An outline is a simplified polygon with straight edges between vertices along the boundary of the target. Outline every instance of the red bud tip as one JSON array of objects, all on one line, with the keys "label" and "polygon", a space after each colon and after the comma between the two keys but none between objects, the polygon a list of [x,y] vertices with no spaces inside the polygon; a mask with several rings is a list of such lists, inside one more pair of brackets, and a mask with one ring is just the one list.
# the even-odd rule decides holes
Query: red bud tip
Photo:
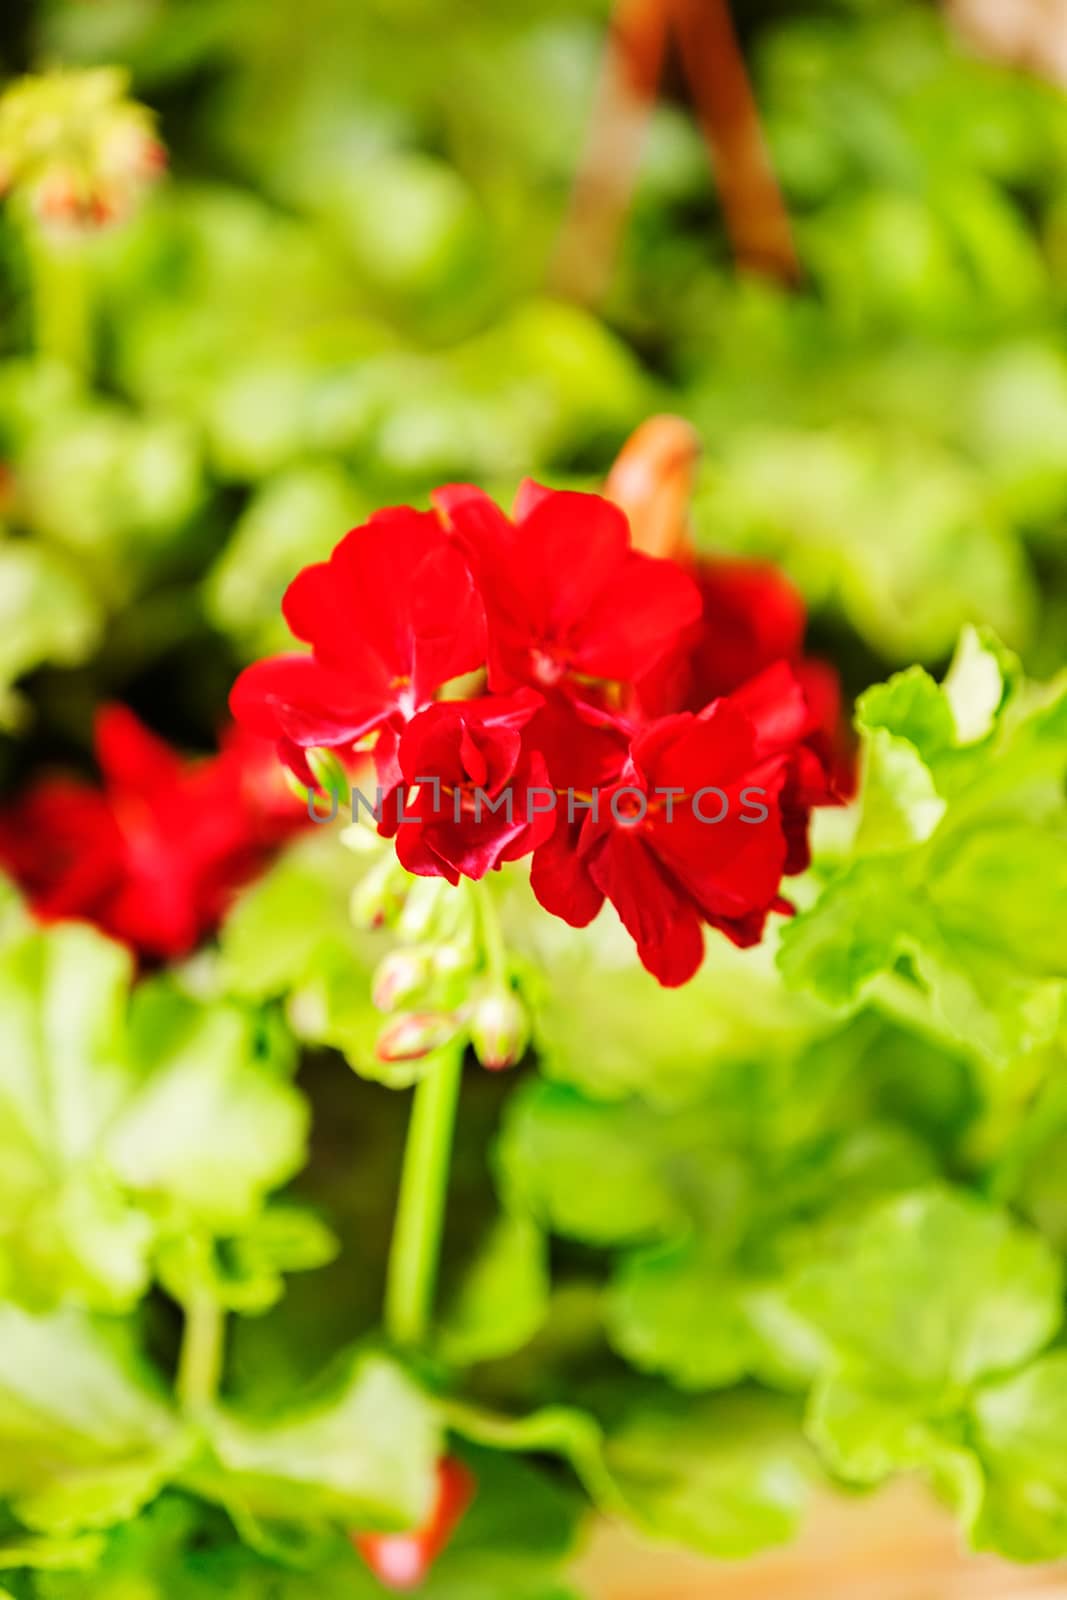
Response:
[{"label": "red bud tip", "polygon": [[424,1013],[410,1012],[399,1016],[384,1028],[377,1041],[376,1056],[384,1063],[397,1063],[422,1059],[454,1038],[458,1028],[458,1019],[451,1013]]},{"label": "red bud tip", "polygon": [[350,1536],[354,1546],[379,1581],[387,1587],[398,1591],[413,1590],[423,1582],[434,1562],[446,1547],[473,1498],[476,1486],[473,1474],[457,1458],[445,1457],[437,1463],[435,1496],[428,1518],[420,1528],[400,1534],[354,1534]]},{"label": "red bud tip", "polygon": [[146,139],[142,145],[141,154],[141,167],[149,175],[156,175],[166,170],[169,163],[169,157],[166,149],[160,141],[152,139]]},{"label": "red bud tip", "polygon": [[492,989],[476,1002],[470,1021],[471,1042],[481,1065],[492,1071],[504,1070],[516,1064],[525,1052],[529,1039],[529,1024],[525,1008],[513,991],[506,989]]},{"label": "red bud tip", "polygon": [[398,1004],[416,994],[427,982],[431,973],[431,959],[426,953],[407,949],[396,949],[385,957],[376,970],[372,986],[372,999],[376,1008],[388,1013]]}]

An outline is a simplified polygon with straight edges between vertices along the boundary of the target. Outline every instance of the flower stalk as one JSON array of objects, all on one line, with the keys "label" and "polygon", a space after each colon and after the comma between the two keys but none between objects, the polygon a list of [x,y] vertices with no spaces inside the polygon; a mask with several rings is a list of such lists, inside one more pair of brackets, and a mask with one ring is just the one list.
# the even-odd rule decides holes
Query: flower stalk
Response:
[{"label": "flower stalk", "polygon": [[93,362],[93,314],[83,243],[79,238],[53,235],[31,215],[26,218],[24,235],[31,278],[34,319],[34,343],[39,354],[61,362],[75,372],[86,377],[91,373]]},{"label": "flower stalk", "polygon": [[429,1330],[437,1278],[455,1122],[464,1056],[464,1041],[458,1040],[444,1050],[415,1088],[402,1170],[401,1183],[388,1268],[385,1309],[385,1332],[399,1346],[416,1347],[424,1344]]},{"label": "flower stalk", "polygon": [[185,1321],[176,1382],[177,1394],[183,1409],[191,1413],[202,1411],[213,1405],[217,1396],[222,1371],[225,1331],[225,1313],[216,1300],[205,1294],[193,1294],[184,1307]]}]

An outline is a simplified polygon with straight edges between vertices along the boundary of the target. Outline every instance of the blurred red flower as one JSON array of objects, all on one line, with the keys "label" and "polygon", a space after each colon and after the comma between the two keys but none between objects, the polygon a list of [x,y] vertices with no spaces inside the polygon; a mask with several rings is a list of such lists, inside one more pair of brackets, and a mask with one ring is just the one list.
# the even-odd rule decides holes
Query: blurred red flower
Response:
[{"label": "blurred red flower", "polygon": [[[690,564],[701,595],[702,614],[667,658],[635,684],[635,698],[643,716],[658,716],[685,709],[698,712],[716,697],[733,693],[778,661],[789,662],[811,710],[810,730],[797,748],[789,790],[798,800],[793,812],[849,796],[855,787],[855,771],[852,741],[844,719],[840,680],[830,664],[803,654],[807,617],[803,599],[785,576],[768,562],[710,557]],[[795,837],[787,872],[798,872],[808,865],[806,812],[799,826],[805,840]]]},{"label": "blurred red flower", "polygon": [[430,1513],[420,1528],[404,1533],[368,1533],[351,1535],[352,1543],[375,1576],[384,1585],[395,1590],[416,1589],[425,1578],[434,1562],[448,1544],[474,1496],[475,1480],[469,1469],[455,1457],[445,1457],[438,1462],[434,1498]]},{"label": "blurred red flower", "polygon": [[707,559],[694,563],[692,570],[701,598],[701,613],[665,661],[637,679],[637,695],[646,715],[660,715],[669,710],[686,709],[699,711],[714,697],[731,692],[777,660],[797,661],[801,657],[807,616],[801,596],[777,569],[765,563],[731,559]]},{"label": "blurred red flower", "polygon": [[125,707],[111,704],[97,715],[95,749],[102,786],[68,777],[45,778],[0,814],[0,864],[24,890],[35,913],[44,921],[74,918],[90,921],[147,959],[174,959],[188,954],[215,928],[236,890],[256,874],[276,847],[306,820],[301,808],[286,786],[269,744],[241,729],[229,729],[217,757],[185,761]]}]

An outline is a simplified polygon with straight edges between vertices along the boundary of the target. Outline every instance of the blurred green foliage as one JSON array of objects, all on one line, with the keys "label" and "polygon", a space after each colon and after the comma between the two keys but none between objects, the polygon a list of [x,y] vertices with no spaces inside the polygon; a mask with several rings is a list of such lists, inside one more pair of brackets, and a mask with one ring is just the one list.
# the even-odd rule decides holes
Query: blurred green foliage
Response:
[{"label": "blurred green foliage", "polygon": [[[0,1261],[0,1489],[18,1517],[0,1527],[0,1562],[16,1600],[380,1595],[334,1523],[403,1524],[419,1512],[444,1427],[479,1475],[480,1495],[424,1592],[437,1600],[569,1600],[559,1578],[585,1492],[652,1535],[731,1557],[789,1537],[802,1511],[817,1449],[829,1471],[862,1484],[921,1467],[950,1495],[973,1542],[1024,1560],[1067,1552],[1061,1257],[1067,1246],[1063,1003],[1064,689],[1027,683],[1061,666],[1067,629],[1067,103],[1048,87],[967,56],[932,8],[905,0],[740,8],[772,151],[795,225],[806,278],[790,293],[733,272],[699,132],[673,81],[653,117],[639,185],[603,306],[583,307],[548,292],[549,271],[592,100],[607,8],[603,0],[528,0],[504,7],[387,0],[46,0],[3,19],[11,66],[121,62],[160,117],[173,171],[131,220],[42,264],[12,207],[0,243],[0,712],[4,772],[15,784],[51,755],[85,756],[88,706],[118,694],[184,743],[211,743],[235,666],[285,641],[278,605],[289,577],[372,509],[465,478],[507,494],[523,475],[592,485],[636,422],[658,408],[690,417],[706,448],[694,518],[700,547],[773,556],[805,591],[815,635],[856,691],[911,666],[862,697],[863,806],[829,828],[781,943],[742,954],[722,944],[684,992],[662,992],[607,925],[583,935],[533,916],[521,886],[501,897],[504,921],[535,1005],[537,1066],[512,1085],[468,1073],[448,1228],[445,1315],[424,1385],[366,1345],[293,1412],[291,1390],[338,1344],[374,1336],[404,1102],[375,1082],[369,979],[383,939],[353,932],[346,904],[361,867],[322,837],[301,843],[235,905],[213,953],[135,990],[119,951],[85,931],[32,932],[5,904],[0,989],[5,1010]],[[146,1375],[136,1344],[175,1368],[173,1303],[236,1310],[225,1406],[195,1428]],[[472,1416],[438,1406],[450,1373],[463,1375]],[[946,682],[935,680],[965,625],[975,623]]]},{"label": "blurred green foliage", "polygon": [[[697,421],[707,452],[697,520],[704,545],[769,553],[795,576],[858,686],[882,663],[943,662],[964,621],[990,621],[1035,669],[1052,667],[1064,615],[1067,377],[1058,334],[1064,286],[1067,111],[1055,91],[966,56],[928,7],[837,5],[750,27],[756,82],[808,278],[795,296],[733,275],[696,122],[669,96],[656,110],[636,196],[603,309],[547,300],[544,288],[592,99],[605,6],[539,0],[497,15],[427,3],[358,6],[315,0],[299,10],[227,0],[169,5],[51,0],[32,9],[28,43],[35,59],[128,64],[137,90],[161,108],[175,174],[130,224],[81,248],[92,326],[96,399],[67,371],[26,359],[26,261],[14,229],[6,255],[7,363],[0,375],[0,448],[13,478],[6,509],[11,532],[75,558],[49,626],[27,624],[6,676],[92,650],[89,606],[112,612],[146,591],[200,588],[198,644],[244,658],[277,636],[277,594],[295,563],[318,555],[339,524],[389,500],[420,499],[439,480],[474,478],[506,491],[524,474],[594,482],[629,429],[653,408],[673,408]],[[153,640],[141,639],[119,675],[150,671]],[[218,709],[195,700],[179,714],[208,732]],[[164,630],[156,652],[183,648]]]}]

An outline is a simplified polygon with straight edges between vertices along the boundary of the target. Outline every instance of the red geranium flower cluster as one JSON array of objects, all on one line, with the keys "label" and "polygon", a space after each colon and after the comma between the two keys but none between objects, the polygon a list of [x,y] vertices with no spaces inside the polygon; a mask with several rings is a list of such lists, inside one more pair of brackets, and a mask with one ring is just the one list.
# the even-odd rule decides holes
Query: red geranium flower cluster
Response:
[{"label": "red geranium flower cluster", "polygon": [[281,776],[269,744],[240,728],[228,729],[217,757],[185,761],[125,707],[113,704],[98,713],[94,745],[103,785],[62,776],[44,779],[0,815],[0,865],[21,886],[37,916],[46,921],[74,918],[88,920],[147,959],[175,959],[190,953],[216,926],[235,893],[263,867],[275,849],[306,820]]},{"label": "red geranium flower cluster", "polygon": [[781,877],[806,865],[809,810],[833,798],[822,728],[826,715],[795,668],[804,616],[774,581],[723,568],[693,576],[677,563],[634,550],[624,512],[605,498],[524,484],[511,520],[480,490],[460,485],[438,491],[432,513],[392,508],[346,535],[329,560],[301,571],[284,598],[290,630],[312,649],[259,662],[241,674],[230,700],[239,723],[274,740],[283,759],[304,782],[314,782],[306,752],[319,745],[344,754],[373,733],[381,791],[398,803],[383,808],[379,831],[395,835],[400,860],[416,874],[477,879],[508,860],[531,855],[533,889],[544,907],[577,927],[588,923],[608,898],[635,940],[642,963],[666,986],[686,982],[701,964],[705,924],[745,946],[759,940],[769,911],[790,909],[780,895]]}]

